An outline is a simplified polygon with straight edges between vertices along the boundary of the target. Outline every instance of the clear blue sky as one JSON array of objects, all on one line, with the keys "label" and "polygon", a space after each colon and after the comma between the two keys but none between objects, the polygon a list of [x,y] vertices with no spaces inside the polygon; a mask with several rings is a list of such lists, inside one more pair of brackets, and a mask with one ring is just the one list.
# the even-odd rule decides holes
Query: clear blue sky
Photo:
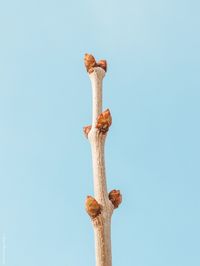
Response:
[{"label": "clear blue sky", "polygon": [[[200,32],[199,1],[159,0],[92,1],[42,0],[12,0],[0,2],[0,257],[0,265],[13,266],[94,266],[94,255],[93,232],[90,221],[84,210],[84,202],[86,195],[93,193],[92,173],[90,147],[82,133],[82,127],[91,122],[91,91],[90,82],[83,65],[83,56],[85,52],[93,53],[99,59],[106,58],[108,62],[108,72],[104,82],[104,108],[110,107],[113,117],[113,124],[106,143],[106,160],[108,184],[109,190],[116,188],[121,190],[123,195],[123,205],[114,213],[112,225],[113,266],[200,266],[200,260],[200,127]],[[4,252],[5,261],[1,260]],[[4,236],[6,244],[2,244]]]}]

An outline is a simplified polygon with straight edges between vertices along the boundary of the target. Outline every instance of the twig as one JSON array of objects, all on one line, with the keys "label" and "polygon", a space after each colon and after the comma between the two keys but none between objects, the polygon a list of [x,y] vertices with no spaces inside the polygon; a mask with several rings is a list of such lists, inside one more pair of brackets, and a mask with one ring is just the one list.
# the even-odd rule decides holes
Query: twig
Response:
[{"label": "twig", "polygon": [[122,200],[122,197],[119,190],[112,190],[108,195],[107,189],[104,156],[104,147],[107,134],[112,122],[112,118],[109,109],[107,109],[102,113],[102,82],[107,69],[107,64],[105,60],[100,60],[97,64],[95,59],[92,55],[86,54],[84,59],[86,68],[92,85],[93,111],[92,125],[84,127],[84,132],[91,145],[93,169],[94,185],[94,191],[95,199],[91,196],[87,196],[85,204],[86,210],[90,216],[94,227],[96,262],[96,266],[112,266],[111,237],[111,218],[114,208],[118,207]]}]

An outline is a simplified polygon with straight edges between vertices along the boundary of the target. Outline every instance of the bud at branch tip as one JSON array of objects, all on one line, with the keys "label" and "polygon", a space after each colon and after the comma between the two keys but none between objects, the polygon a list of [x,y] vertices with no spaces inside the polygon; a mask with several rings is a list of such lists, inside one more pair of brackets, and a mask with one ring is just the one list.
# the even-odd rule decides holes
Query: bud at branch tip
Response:
[{"label": "bud at branch tip", "polygon": [[100,68],[104,69],[105,73],[107,70],[107,64],[106,60],[101,60],[98,62],[97,63],[93,55],[89,54],[86,53],[84,59],[84,63],[87,71],[90,75],[93,72],[95,67],[102,67]]}]

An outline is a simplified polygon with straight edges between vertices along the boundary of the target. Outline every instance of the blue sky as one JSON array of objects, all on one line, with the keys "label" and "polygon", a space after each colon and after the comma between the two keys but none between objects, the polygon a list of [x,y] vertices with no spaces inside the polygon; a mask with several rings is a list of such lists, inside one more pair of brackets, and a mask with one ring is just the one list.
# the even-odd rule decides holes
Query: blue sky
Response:
[{"label": "blue sky", "polygon": [[108,189],[120,189],[123,195],[123,203],[114,214],[112,224],[113,266],[200,266],[200,260],[200,198],[199,194],[200,180],[199,160],[200,156],[200,127],[199,123],[200,111],[199,101],[200,95],[200,34],[199,1],[145,0],[106,1],[28,0],[12,0],[0,2],[0,239],[0,265],[13,266],[84,266],[95,265],[94,256],[93,229],[84,209],[85,196],[93,193],[92,173],[90,147],[82,133],[82,127],[91,122],[91,86],[83,65],[84,52],[92,53],[99,59],[107,58],[108,64],[108,72],[104,80],[104,108],[110,107],[113,118],[113,124],[106,142],[106,160]]}]

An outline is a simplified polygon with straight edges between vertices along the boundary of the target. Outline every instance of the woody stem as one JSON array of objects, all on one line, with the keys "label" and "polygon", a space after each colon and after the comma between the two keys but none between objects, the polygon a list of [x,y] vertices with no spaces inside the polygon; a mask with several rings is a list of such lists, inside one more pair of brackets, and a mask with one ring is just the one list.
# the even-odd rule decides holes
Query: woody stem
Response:
[{"label": "woody stem", "polygon": [[94,186],[94,191],[95,197],[102,209],[101,214],[96,217],[93,221],[95,240],[96,266],[112,266],[111,243],[111,218],[113,210],[113,206],[108,197],[106,179],[105,165],[104,156],[104,147],[106,136],[106,134],[102,134],[96,127],[97,117],[102,111],[102,82],[105,75],[105,71],[99,67],[95,67],[93,72],[89,76],[91,80],[92,87],[93,111],[93,115],[92,128],[88,136],[91,145],[92,157],[93,170]]}]

